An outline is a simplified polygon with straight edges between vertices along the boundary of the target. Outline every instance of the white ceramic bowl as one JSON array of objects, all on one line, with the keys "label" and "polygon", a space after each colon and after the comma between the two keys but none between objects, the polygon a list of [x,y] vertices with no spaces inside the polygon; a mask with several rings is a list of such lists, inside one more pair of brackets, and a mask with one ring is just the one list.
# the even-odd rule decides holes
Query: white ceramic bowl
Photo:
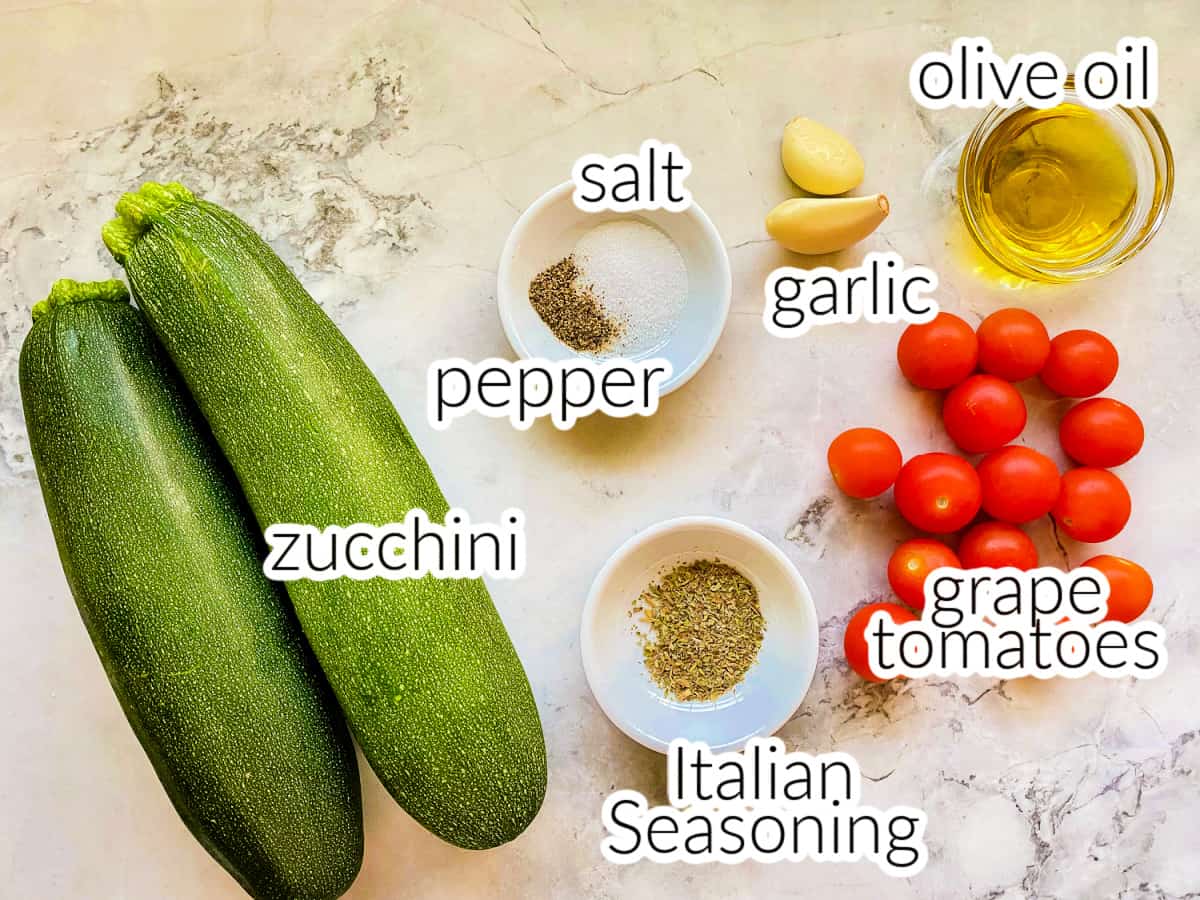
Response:
[{"label": "white ceramic bowl", "polygon": [[[581,629],[582,664],[593,695],[610,720],[632,739],[662,753],[677,736],[707,743],[713,751],[736,750],[752,737],[770,735],[785,725],[800,705],[813,679],[818,651],[818,622],[814,604],[805,582],[781,550],[756,531],[729,520],[712,517],[683,517],[662,522],[634,535],[615,552],[596,577],[585,605]],[[650,679],[629,611],[634,600],[647,585],[679,564],[705,558],[725,562],[742,572],[756,587],[766,626],[760,654],[742,682],[726,695],[708,702],[682,702],[669,699]]]},{"label": "white ceramic bowl", "polygon": [[717,231],[705,213],[695,202],[684,212],[653,211],[584,213],[572,203],[573,183],[568,181],[550,190],[525,210],[510,232],[499,263],[497,293],[499,313],[510,344],[520,357],[560,360],[582,356],[555,338],[531,305],[528,295],[530,283],[538,273],[571,253],[579,239],[593,227],[616,219],[635,218],[657,227],[675,242],[684,260],[688,279],[688,294],[676,328],[664,345],[636,358],[667,358],[672,364],[673,375],[663,383],[659,394],[665,395],[688,381],[709,357],[723,329],[730,307],[732,287],[728,255]]}]

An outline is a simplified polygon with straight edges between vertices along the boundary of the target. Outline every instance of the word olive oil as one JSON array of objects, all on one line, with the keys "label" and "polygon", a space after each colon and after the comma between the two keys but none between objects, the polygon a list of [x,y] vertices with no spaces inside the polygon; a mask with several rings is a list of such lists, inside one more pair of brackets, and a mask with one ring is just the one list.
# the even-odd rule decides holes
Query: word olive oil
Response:
[{"label": "word olive oil", "polygon": [[1027,260],[1043,272],[1064,271],[1085,267],[1119,242],[1135,212],[1138,186],[1137,173],[1130,152],[1121,136],[1100,112],[1071,102],[1050,109],[1018,108],[999,121],[983,141],[971,166],[963,168],[960,183],[964,203],[973,209],[977,227],[986,237],[994,257],[1007,266],[1011,260]]}]

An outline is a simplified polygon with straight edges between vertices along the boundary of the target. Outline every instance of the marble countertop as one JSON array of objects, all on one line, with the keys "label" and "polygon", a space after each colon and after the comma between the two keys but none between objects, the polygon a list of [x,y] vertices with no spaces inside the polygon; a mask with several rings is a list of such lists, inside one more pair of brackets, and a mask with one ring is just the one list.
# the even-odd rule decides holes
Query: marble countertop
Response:
[{"label": "marble countertop", "polygon": [[[241,892],[191,838],[168,803],[108,687],[65,584],[39,494],[18,398],[16,358],[32,305],[59,275],[85,279],[119,274],[97,237],[119,194],[145,180],[177,179],[245,216],[298,272],[382,380],[452,499],[481,519],[516,504],[527,512],[530,563],[524,580],[494,583],[492,592],[528,670],[545,724],[551,776],[545,807],[529,832],[507,847],[473,855],[441,843],[405,816],[363,766],[368,850],[351,898],[780,896],[868,898],[1177,898],[1200,892],[1196,831],[1200,816],[1200,609],[1191,597],[1200,515],[1188,470],[1200,450],[1195,414],[1200,318],[1194,299],[1199,169],[1188,161],[1200,131],[1194,44],[1200,7],[1186,0],[1003,5],[975,0],[856,0],[804,4],[484,2],[229,2],[175,4],[157,13],[131,0],[20,0],[0,6],[0,568],[4,578],[0,689],[6,734],[0,752],[0,894],[13,897],[234,898]],[[850,673],[840,657],[841,627],[855,606],[887,595],[883,563],[905,528],[887,503],[853,503],[833,491],[822,459],[829,438],[848,425],[876,424],[894,433],[908,453],[947,447],[934,397],[908,388],[892,361],[898,326],[832,326],[791,342],[768,337],[760,323],[763,277],[777,265],[797,262],[765,237],[763,214],[792,192],[777,160],[781,125],[803,113],[853,136],[868,163],[865,189],[886,191],[894,210],[876,236],[827,262],[853,265],[869,250],[891,249],[940,272],[942,306],[973,320],[1014,302],[1037,309],[1053,331],[1092,326],[1115,338],[1123,367],[1110,393],[1138,408],[1148,426],[1145,451],[1122,471],[1136,502],[1131,523],[1110,548],[1145,564],[1157,582],[1152,618],[1166,626],[1171,664],[1157,681],[935,679],[871,687]],[[889,880],[872,865],[610,866],[599,856],[601,802],[616,787],[665,799],[663,760],[613,729],[590,697],[579,662],[578,621],[589,582],[612,549],[640,527],[685,512],[726,515],[769,535],[799,567],[816,597],[823,630],[817,678],[800,711],[780,734],[793,749],[850,751],[863,766],[869,803],[915,805],[928,811],[929,867],[912,880]],[[434,358],[509,355],[494,305],[496,258],[515,217],[586,152],[631,152],[647,136],[679,144],[695,166],[687,184],[725,237],[734,273],[733,314],[710,362],[651,419],[587,420],[563,434],[543,422],[526,433],[476,415],[435,433],[424,420],[424,370]],[[1071,62],[1128,34],[1156,37],[1162,54],[1159,113],[1180,161],[1173,210],[1156,242],[1113,276],[1077,286],[1017,292],[972,273],[947,189],[945,162],[978,113],[922,111],[908,96],[907,69],[917,54],[983,32],[1002,54],[1049,49]],[[1063,401],[1032,391],[1028,441],[1049,450]],[[1078,564],[1094,550],[1054,540],[1047,522],[1031,527],[1045,560]]]}]

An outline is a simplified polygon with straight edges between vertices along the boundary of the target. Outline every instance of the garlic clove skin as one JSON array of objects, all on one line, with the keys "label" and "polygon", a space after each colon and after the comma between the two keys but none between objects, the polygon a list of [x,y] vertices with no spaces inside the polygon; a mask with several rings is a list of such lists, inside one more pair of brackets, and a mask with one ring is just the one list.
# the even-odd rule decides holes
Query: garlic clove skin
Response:
[{"label": "garlic clove skin", "polygon": [[796,117],[785,126],[781,144],[781,160],[786,173],[797,186],[812,193],[823,195],[841,194],[853,189],[863,182],[865,167],[863,159],[851,142],[839,133],[811,119]]},{"label": "garlic clove skin", "polygon": [[799,253],[813,255],[836,252],[855,244],[871,234],[888,215],[890,208],[886,195],[877,194],[861,197],[825,199],[821,198],[795,198],[784,201],[771,210],[766,219],[766,229],[769,235],[787,249]]}]

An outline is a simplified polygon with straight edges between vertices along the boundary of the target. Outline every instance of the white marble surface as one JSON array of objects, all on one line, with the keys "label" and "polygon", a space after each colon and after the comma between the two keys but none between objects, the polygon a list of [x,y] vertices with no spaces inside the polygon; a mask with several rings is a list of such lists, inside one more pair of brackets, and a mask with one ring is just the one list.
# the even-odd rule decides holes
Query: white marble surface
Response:
[{"label": "white marble surface", "polygon": [[[178,179],[247,217],[299,272],[381,378],[454,500],[482,518],[515,503],[528,512],[531,566],[523,582],[495,584],[494,596],[528,668],[545,722],[551,767],[548,801],[531,830],[507,848],[470,855],[431,838],[391,802],[364,766],[368,854],[352,898],[503,896],[1061,898],[1197,896],[1200,744],[1200,616],[1194,598],[1196,391],[1200,322],[1195,303],[1199,119],[1194,42],[1200,10],[1192,0],[1000,4],[970,0],[810,3],[559,3],[190,2],[11,0],[0,11],[0,567],[4,582],[0,654],[0,896],[85,898],[235,898],[238,889],[192,840],[169,806],[103,678],[61,574],[28,452],[16,383],[16,357],[32,305],[58,276],[109,277],[118,272],[97,239],[119,193],[146,179]],[[764,238],[762,215],[790,190],[776,159],[779,129],[802,113],[852,134],[868,163],[867,189],[887,191],[894,211],[879,233],[835,262],[889,247],[942,273],[944,305],[973,319],[1014,301],[1040,310],[1053,330],[1094,326],[1116,339],[1124,366],[1111,392],[1142,412],[1149,433],[1144,453],[1123,471],[1136,502],[1132,522],[1111,548],[1146,564],[1159,585],[1152,616],[1167,627],[1171,665],[1157,682],[936,680],[875,688],[850,675],[840,657],[841,624],[858,603],[885,595],[884,559],[904,529],[886,503],[854,504],[833,493],[822,459],[828,438],[849,424],[881,424],[910,452],[945,446],[933,397],[908,389],[891,362],[898,328],[863,325],[826,328],[792,343],[767,337],[759,320],[763,275],[790,258]],[[576,645],[580,610],[590,579],[611,550],[638,527],[684,512],[729,515],[776,539],[810,581],[823,619],[819,676],[800,713],[781,733],[792,748],[853,752],[870,778],[870,802],[915,804],[928,810],[931,863],[918,878],[891,882],[869,864],[612,868],[598,855],[600,802],[616,786],[665,795],[662,759],[624,739],[601,715],[585,687]],[[651,420],[586,421],[565,435],[544,424],[519,434],[502,421],[468,418],[437,434],[423,422],[423,371],[434,357],[506,354],[493,299],[496,257],[518,212],[587,152],[624,153],[649,136],[680,143],[695,165],[689,184],[730,246],[736,294],[728,327],[709,365]],[[916,54],[983,32],[1003,54],[1048,48],[1071,61],[1128,33],[1155,36],[1163,54],[1159,112],[1181,161],[1175,204],[1163,233],[1139,259],[1097,283],[1017,294],[980,281],[956,261],[958,238],[944,192],[920,186],[936,156],[971,126],[974,112],[920,112],[907,96],[906,69]],[[1061,402],[1032,393],[1030,441],[1048,449]],[[1055,545],[1046,523],[1032,529],[1046,560],[1083,561],[1089,548]]]}]

